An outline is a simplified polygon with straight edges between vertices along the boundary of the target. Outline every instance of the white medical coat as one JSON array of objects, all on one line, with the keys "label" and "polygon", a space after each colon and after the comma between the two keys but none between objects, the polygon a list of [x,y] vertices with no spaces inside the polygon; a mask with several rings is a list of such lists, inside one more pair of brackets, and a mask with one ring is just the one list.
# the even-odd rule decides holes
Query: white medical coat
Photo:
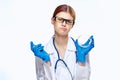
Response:
[{"label": "white medical coat", "polygon": [[[76,48],[73,40],[69,37],[67,47],[65,54],[64,59],[63,59],[67,65],[70,71],[70,72],[68,70],[64,64],[64,63],[60,61],[58,62],[56,72],[55,71],[55,64],[58,59],[58,55],[53,44],[53,36],[48,43],[44,48],[46,52],[50,55],[51,67],[48,66],[45,62],[40,59],[41,58],[36,57],[35,62],[36,60],[36,70],[37,80],[72,80],[73,77],[73,80],[89,80],[90,70],[88,55],[87,54],[86,60],[87,58],[86,65],[87,66],[81,66],[77,63],[76,62]],[[72,75],[72,79],[70,74],[71,73]]]}]

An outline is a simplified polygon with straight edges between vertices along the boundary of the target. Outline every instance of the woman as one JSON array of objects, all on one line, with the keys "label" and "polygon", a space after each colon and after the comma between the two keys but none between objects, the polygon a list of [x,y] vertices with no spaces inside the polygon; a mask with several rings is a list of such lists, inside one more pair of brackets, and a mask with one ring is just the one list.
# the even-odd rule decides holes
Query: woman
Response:
[{"label": "woman", "polygon": [[[42,46],[42,44],[34,45],[33,41],[32,43],[31,41],[31,49],[36,57],[36,68],[37,80],[89,80],[90,70],[89,64],[88,61],[88,54],[90,51],[94,46],[94,40],[92,35],[84,45],[82,46],[90,45],[87,47],[83,47],[78,44],[78,40],[75,40],[69,36],[69,33],[70,31],[73,27],[75,23],[75,13],[74,9],[70,6],[66,4],[61,4],[63,5],[59,5],[55,10],[51,19],[51,23],[53,24],[54,30],[54,34],[50,40],[47,44],[48,45]],[[88,42],[93,41],[90,43]]]}]

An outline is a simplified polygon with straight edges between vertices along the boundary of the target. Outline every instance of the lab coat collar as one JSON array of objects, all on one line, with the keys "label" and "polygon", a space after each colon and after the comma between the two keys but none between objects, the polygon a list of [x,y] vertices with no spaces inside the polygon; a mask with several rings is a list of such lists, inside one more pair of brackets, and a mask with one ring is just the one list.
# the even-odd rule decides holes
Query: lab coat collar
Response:
[{"label": "lab coat collar", "polygon": [[69,37],[67,46],[67,50],[70,51],[75,52],[76,50],[75,44],[72,38],[70,37]]},{"label": "lab coat collar", "polygon": [[[50,53],[47,53],[51,55],[54,54],[56,52],[53,44],[53,36],[48,43],[45,48],[46,48],[46,50]],[[70,51],[75,52],[76,50],[75,44],[71,37],[69,37],[67,46],[67,50]]]},{"label": "lab coat collar", "polygon": [[52,55],[54,52],[53,39],[54,38],[51,38],[45,47],[46,51],[49,52],[48,54]]}]

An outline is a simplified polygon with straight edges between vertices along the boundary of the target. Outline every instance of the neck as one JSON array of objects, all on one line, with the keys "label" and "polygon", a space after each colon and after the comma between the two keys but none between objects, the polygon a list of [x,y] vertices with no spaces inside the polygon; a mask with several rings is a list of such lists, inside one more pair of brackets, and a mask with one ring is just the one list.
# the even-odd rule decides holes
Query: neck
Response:
[{"label": "neck", "polygon": [[68,36],[63,36],[65,37],[61,36],[63,37],[59,36],[55,36],[57,35],[54,36],[55,40],[55,45],[59,53],[59,54],[61,57],[63,59],[65,55],[66,47],[67,49]]},{"label": "neck", "polygon": [[55,35],[55,44],[59,46],[66,46],[68,41],[68,35],[66,36],[59,36]]}]

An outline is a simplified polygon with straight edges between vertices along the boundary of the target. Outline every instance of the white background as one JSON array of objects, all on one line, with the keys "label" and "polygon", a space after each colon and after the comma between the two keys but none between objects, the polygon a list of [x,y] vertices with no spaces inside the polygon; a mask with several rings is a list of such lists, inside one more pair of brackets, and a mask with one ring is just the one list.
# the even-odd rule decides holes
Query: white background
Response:
[{"label": "white background", "polygon": [[71,32],[70,33],[71,36],[75,38],[82,34],[87,34],[94,35],[95,43],[95,48],[91,51],[90,55],[91,75],[90,80],[120,80],[120,75],[119,77],[120,71],[120,46],[119,48],[120,43],[120,39],[119,37],[120,31],[119,26],[120,28],[120,2],[119,2],[115,0],[53,0],[55,1],[49,0],[0,0],[0,80],[36,80],[35,65],[34,55],[31,51],[29,42],[32,41],[36,43],[40,42],[44,44],[47,43],[50,38],[53,34],[53,27],[51,24],[51,20],[50,22],[54,9],[60,4],[61,4],[65,3],[70,5],[75,9],[77,18],[74,26]]}]

